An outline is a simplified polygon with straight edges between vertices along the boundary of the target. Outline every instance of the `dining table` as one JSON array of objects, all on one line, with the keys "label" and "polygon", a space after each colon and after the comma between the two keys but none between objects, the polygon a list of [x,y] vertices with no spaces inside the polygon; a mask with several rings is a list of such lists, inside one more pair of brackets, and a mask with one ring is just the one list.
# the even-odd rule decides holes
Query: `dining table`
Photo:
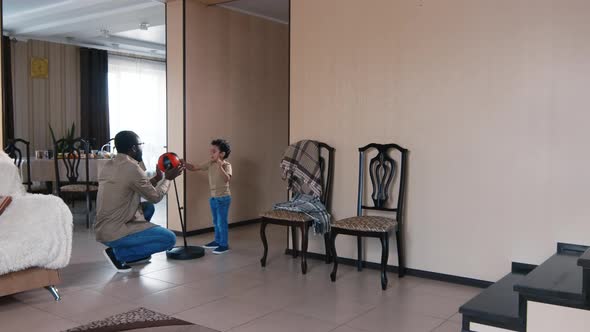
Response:
[{"label": "dining table", "polygon": [[[27,161],[23,160],[20,171],[24,183],[30,182],[35,183],[45,183],[50,192],[52,192],[56,182],[55,159],[44,159],[30,158],[30,180],[27,173]],[[92,158],[88,159],[89,181],[92,182],[98,182],[98,176],[103,167],[112,159],[109,158]],[[64,160],[59,157],[58,164],[60,181],[68,181],[66,166]],[[86,159],[82,158],[78,167],[78,172],[79,176],[78,181],[86,181],[86,172],[85,168]]]},{"label": "dining table", "polygon": [[[23,183],[45,183],[48,191],[52,193],[56,183],[55,159],[51,158],[40,158],[30,157],[30,181],[27,172],[27,159],[23,158],[20,168],[20,172]],[[115,155],[111,155],[111,157],[97,157],[88,159],[89,181],[94,183],[98,182],[98,177],[102,169]],[[62,158],[58,158],[58,165],[61,182],[68,182],[66,164]],[[78,181],[83,183],[86,179],[86,173],[85,169],[86,158],[81,158],[78,168]],[[143,161],[138,164],[144,171],[147,170]],[[151,172],[148,172],[149,177],[153,175]]]}]

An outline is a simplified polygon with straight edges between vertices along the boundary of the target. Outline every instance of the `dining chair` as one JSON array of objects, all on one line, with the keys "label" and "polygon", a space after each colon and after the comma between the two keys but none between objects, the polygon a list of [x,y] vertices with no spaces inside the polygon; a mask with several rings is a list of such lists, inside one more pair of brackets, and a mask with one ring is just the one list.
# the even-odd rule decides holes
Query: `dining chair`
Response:
[{"label": "dining chair", "polygon": [[[98,186],[91,184],[90,180],[88,155],[90,155],[90,147],[88,142],[82,138],[70,139],[62,139],[55,142],[55,151],[58,151],[58,146],[62,146],[61,159],[56,155],[54,159],[57,193],[60,198],[70,198],[72,201],[84,194],[86,201],[86,220],[87,228],[90,228],[91,195],[95,196],[98,190]],[[60,177],[60,169],[59,165],[60,159],[64,166],[67,180],[63,182]],[[81,180],[79,169],[82,160],[84,160],[84,176]]]},{"label": "dining chair", "polygon": [[[8,140],[7,144],[4,150],[14,161],[14,163],[20,171],[24,159],[25,159],[26,171],[27,176],[26,181],[23,181],[23,184],[27,186],[27,191],[32,192],[31,170],[30,159],[30,142],[23,139],[18,138],[14,139]],[[18,146],[24,146],[24,153],[23,155],[22,147]]]},{"label": "dining chair", "polygon": [[[307,257],[309,233],[309,228],[313,225],[314,221],[311,217],[303,213],[281,210],[272,210],[262,214],[261,219],[261,223],[260,234],[264,249],[263,257],[260,260],[262,268],[266,266],[268,250],[268,244],[266,236],[266,228],[268,224],[280,225],[290,227],[293,246],[293,250],[292,254],[293,258],[297,258],[298,254],[297,245],[297,229],[300,229],[301,235],[301,270],[304,275],[307,271]],[[318,142],[320,153],[320,163],[321,179],[323,190],[320,199],[329,213],[331,206],[331,198],[334,164],[334,148],[324,143]],[[324,237],[326,252],[326,263],[330,263],[329,242],[329,236],[327,232]]]},{"label": "dining chair", "polygon": [[[408,150],[396,144],[381,144],[371,143],[359,149],[359,172],[357,206],[357,216],[340,220],[331,224],[330,246],[333,257],[333,270],[330,276],[331,280],[335,282],[338,266],[337,253],[335,243],[336,237],[340,234],[357,236],[357,267],[360,272],[363,264],[362,237],[379,238],[382,246],[381,265],[381,286],[385,291],[388,282],[386,273],[389,251],[389,238],[391,233],[395,232],[397,245],[398,261],[398,277],[403,277],[406,271],[403,242],[403,234],[402,229],[404,213],[404,201],[406,185],[406,173]],[[376,211],[382,214],[395,214],[394,218],[375,215],[367,215],[367,211]],[[370,195],[366,195],[364,191],[366,187],[365,180],[370,179]],[[397,191],[397,196],[393,194]]]}]

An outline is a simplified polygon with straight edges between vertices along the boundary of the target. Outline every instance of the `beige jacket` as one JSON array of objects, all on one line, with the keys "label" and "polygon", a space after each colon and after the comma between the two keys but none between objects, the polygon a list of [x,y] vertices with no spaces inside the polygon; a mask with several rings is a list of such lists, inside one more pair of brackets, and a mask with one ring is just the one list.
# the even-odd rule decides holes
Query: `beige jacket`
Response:
[{"label": "beige jacket", "polygon": [[146,173],[135,160],[125,154],[119,154],[113,159],[106,163],[99,175],[99,188],[97,198],[97,214],[95,227],[96,241],[107,242],[117,240],[128,235],[157,226],[145,220],[140,204],[141,197],[149,202],[154,203],[161,201],[168,191],[170,181],[164,179],[155,186],[152,185]]}]

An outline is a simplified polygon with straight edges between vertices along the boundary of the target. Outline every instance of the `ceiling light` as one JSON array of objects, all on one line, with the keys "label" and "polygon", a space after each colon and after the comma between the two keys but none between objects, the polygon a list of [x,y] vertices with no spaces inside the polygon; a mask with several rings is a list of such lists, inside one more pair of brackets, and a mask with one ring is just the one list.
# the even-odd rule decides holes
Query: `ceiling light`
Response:
[{"label": "ceiling light", "polygon": [[148,29],[150,25],[149,23],[144,23],[146,22],[142,23],[139,26],[140,30],[148,30]]}]

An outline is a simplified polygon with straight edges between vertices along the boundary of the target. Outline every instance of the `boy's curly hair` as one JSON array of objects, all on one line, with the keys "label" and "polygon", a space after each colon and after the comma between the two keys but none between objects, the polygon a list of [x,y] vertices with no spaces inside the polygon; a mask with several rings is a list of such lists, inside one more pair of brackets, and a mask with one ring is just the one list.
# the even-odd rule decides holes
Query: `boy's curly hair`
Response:
[{"label": "boy's curly hair", "polygon": [[231,152],[230,143],[223,139],[216,139],[211,142],[211,145],[216,146],[219,148],[220,152],[225,152],[224,159],[227,159],[229,156]]}]

